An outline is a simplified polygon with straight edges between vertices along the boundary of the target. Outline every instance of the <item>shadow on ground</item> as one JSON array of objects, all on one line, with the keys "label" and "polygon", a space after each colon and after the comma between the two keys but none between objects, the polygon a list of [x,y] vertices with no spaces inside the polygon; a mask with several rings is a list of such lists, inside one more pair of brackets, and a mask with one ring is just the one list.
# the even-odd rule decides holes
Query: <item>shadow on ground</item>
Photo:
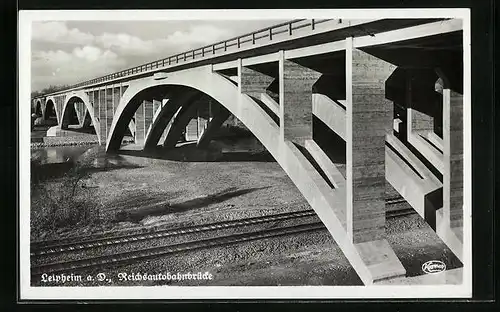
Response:
[{"label": "shadow on ground", "polygon": [[219,192],[206,196],[200,197],[183,202],[174,204],[171,204],[167,202],[163,202],[145,206],[135,211],[122,211],[117,213],[115,220],[117,222],[122,222],[126,221],[133,222],[139,222],[145,218],[151,216],[160,216],[168,214],[181,213],[192,210],[202,208],[215,203],[220,203],[233,198],[254,192],[255,191],[268,188],[266,187],[242,189],[238,190],[232,187]]},{"label": "shadow on ground", "polygon": [[165,149],[161,146],[157,146],[156,148],[149,150],[141,150],[134,147],[128,146],[116,152],[117,155],[123,155],[165,160],[189,162],[271,162],[275,162],[275,160],[269,152],[265,151],[221,151],[221,149],[212,147],[207,149],[201,149],[196,147],[196,143],[189,142],[172,149]]}]

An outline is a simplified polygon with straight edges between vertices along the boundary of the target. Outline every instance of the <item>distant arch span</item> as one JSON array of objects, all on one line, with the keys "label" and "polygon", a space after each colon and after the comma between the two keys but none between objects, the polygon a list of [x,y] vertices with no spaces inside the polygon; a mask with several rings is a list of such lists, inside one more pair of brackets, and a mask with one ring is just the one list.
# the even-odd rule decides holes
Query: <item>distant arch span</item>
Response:
[{"label": "distant arch span", "polygon": [[57,121],[58,120],[57,107],[56,107],[54,99],[52,97],[48,97],[46,100],[45,107],[42,114],[45,120],[48,120],[51,116],[56,117]]},{"label": "distant arch span", "polygon": [[93,107],[91,103],[87,94],[83,91],[76,91],[67,95],[63,106],[63,110],[61,116],[61,120],[60,124],[62,125],[64,121],[69,119],[74,109],[74,103],[78,100],[82,101],[85,105],[87,111],[88,111],[92,121],[92,123],[100,143],[100,132],[99,121],[93,112]]}]

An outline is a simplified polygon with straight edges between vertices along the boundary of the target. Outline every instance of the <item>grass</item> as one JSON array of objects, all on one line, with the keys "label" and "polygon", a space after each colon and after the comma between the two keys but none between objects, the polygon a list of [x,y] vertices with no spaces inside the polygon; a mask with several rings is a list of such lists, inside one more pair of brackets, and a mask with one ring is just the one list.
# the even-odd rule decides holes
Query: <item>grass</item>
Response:
[{"label": "grass", "polygon": [[[57,238],[62,232],[73,230],[77,227],[94,226],[108,222],[101,216],[101,204],[96,200],[95,189],[86,187],[85,181],[89,176],[89,170],[92,165],[88,162],[75,163],[70,169],[61,176],[49,181],[41,179],[31,179],[31,188],[32,192],[31,201],[31,233],[34,240],[40,239]],[[37,166],[37,164],[32,164],[32,166]]]}]

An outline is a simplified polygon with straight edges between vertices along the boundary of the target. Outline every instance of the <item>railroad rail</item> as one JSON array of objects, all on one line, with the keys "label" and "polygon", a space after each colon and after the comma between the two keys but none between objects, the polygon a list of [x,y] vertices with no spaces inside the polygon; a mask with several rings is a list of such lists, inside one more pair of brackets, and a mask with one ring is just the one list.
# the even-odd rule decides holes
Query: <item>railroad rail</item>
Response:
[{"label": "railroad rail", "polygon": [[[251,241],[261,239],[277,237],[326,229],[321,221],[290,226],[229,235],[156,247],[140,249],[108,255],[36,265],[31,267],[31,275],[48,274],[87,269],[108,265],[124,264],[141,260],[172,254]],[[54,240],[45,246],[38,246],[31,255],[36,257],[60,253],[69,252],[113,245],[182,235],[252,225],[310,217],[315,215],[314,210],[304,210],[259,217],[255,217],[209,224],[201,226],[194,226],[148,233],[135,233],[130,235],[124,234],[119,236],[84,240],[72,243],[65,241],[57,245]],[[388,212],[387,218],[393,218],[416,213],[412,208]],[[397,204],[405,201],[400,199],[395,199],[387,202],[391,204]]]}]

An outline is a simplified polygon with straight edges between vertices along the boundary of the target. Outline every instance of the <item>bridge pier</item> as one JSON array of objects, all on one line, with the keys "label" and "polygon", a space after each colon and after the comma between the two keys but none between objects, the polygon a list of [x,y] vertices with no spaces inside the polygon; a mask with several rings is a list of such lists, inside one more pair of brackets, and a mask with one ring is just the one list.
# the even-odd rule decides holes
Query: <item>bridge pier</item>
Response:
[{"label": "bridge pier", "polygon": [[279,80],[280,128],[280,135],[282,140],[289,140],[299,145],[304,146],[306,140],[312,139],[312,86],[317,81],[321,74],[315,71],[288,60],[284,59],[284,54],[281,50],[279,61]]},{"label": "bridge pier", "polygon": [[392,103],[385,98],[385,82],[397,67],[367,53],[352,47],[352,38],[348,38],[346,53],[346,152],[347,156],[346,171],[346,210],[347,234],[369,272],[372,282],[383,279],[405,275],[406,271],[389,244],[386,239],[385,228],[385,143],[386,133],[392,133]]},{"label": "bridge pier", "polygon": [[[444,175],[444,183],[445,193],[449,198],[449,202],[445,202],[445,215],[450,214],[450,225],[456,232],[463,227],[463,213],[462,209],[463,201],[463,113],[463,96],[459,93],[446,88],[444,91],[444,129],[444,157],[447,174]],[[458,238],[462,239],[462,234],[460,233]]]},{"label": "bridge pier", "polygon": [[111,126],[113,118],[113,88],[111,85],[111,88],[105,88],[104,90],[105,98],[104,102],[105,108],[104,106],[105,120],[105,139],[102,144],[105,145]]},{"label": "bridge pier", "polygon": [[134,138],[135,140],[135,144],[138,144],[139,146],[143,146],[145,141],[145,121],[144,123],[145,117],[144,102],[142,102],[137,109],[135,113],[135,134]]},{"label": "bridge pier", "polygon": [[463,262],[463,189],[464,185],[463,176],[463,169],[464,164],[463,159],[463,95],[450,89],[445,85],[443,92],[443,161],[444,165],[443,184],[443,207],[442,212],[438,211],[436,232],[450,248],[459,259]]},{"label": "bridge pier", "polygon": [[144,143],[145,141],[147,132],[152,123],[154,115],[153,104],[153,102],[149,100],[145,100],[143,101],[144,113]]},{"label": "bridge pier", "polygon": [[107,125],[106,111],[107,111],[106,107],[107,101],[106,93],[106,89],[100,89],[97,91],[98,97],[98,110],[99,114],[100,134],[100,144],[103,145],[105,144],[107,137],[107,133],[106,129]]}]

